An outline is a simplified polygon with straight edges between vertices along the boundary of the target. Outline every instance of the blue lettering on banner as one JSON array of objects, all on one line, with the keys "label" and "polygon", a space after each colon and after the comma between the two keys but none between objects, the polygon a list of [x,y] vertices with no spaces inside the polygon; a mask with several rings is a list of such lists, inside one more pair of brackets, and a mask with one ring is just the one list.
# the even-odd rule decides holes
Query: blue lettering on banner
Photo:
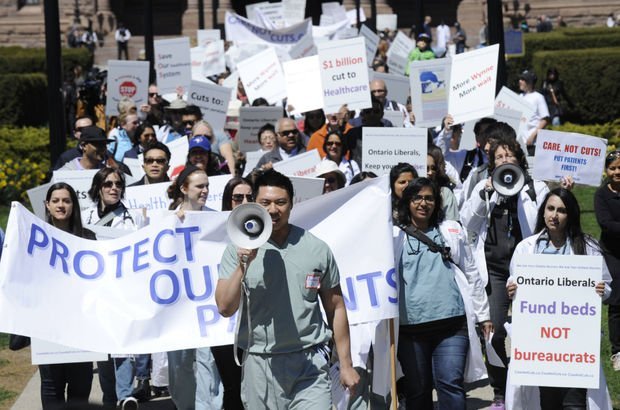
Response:
[{"label": "blue lettering on banner", "polygon": [[[346,292],[343,291],[343,296],[347,310],[352,311],[356,311],[359,309],[358,302],[358,294],[362,294],[364,283],[367,290],[371,308],[378,308],[381,303],[378,299],[377,294],[376,280],[382,280],[379,278],[384,278],[388,286],[394,289],[394,294],[397,295],[397,283],[395,277],[396,273],[394,267],[384,274],[379,271],[362,274],[355,276],[355,281],[353,277],[347,277],[345,280],[346,288]],[[398,297],[388,297],[388,302],[392,304],[398,304]],[[358,293],[356,290],[356,285],[363,287]]]},{"label": "blue lettering on banner", "polygon": [[[169,270],[159,270],[151,277],[149,286],[151,299],[157,304],[166,305],[170,305],[174,303],[178,300],[180,292],[180,285],[177,277],[175,273]],[[167,297],[161,297],[157,294],[156,285],[159,278],[168,278],[172,287],[172,293]]]},{"label": "blue lettering on banner", "polygon": [[191,234],[200,232],[200,228],[197,226],[192,226],[190,227],[180,227],[175,229],[176,233],[182,233],[184,237],[185,245],[186,258],[188,262],[193,262],[194,258],[193,259],[192,247]]},{"label": "blue lettering on banner", "polygon": [[126,247],[116,250],[110,252],[109,255],[112,256],[117,256],[116,271],[116,278],[121,278],[122,276],[122,254],[130,250],[131,250],[131,246],[126,246]]},{"label": "blue lettering on banner", "polygon": [[[73,261],[73,266],[75,271],[78,276],[84,279],[90,280],[97,279],[103,272],[105,263],[103,259],[102,255],[96,252],[87,250],[83,250],[76,253]],[[90,256],[95,259],[96,263],[95,262],[96,269],[94,273],[88,274],[82,271],[82,265],[81,260],[86,256]],[[93,266],[93,263],[87,263],[86,266]]]},{"label": "blue lettering on banner", "polygon": [[[220,320],[225,319],[219,313],[217,306],[213,305],[203,305],[196,308],[198,324],[199,329],[201,337],[208,337],[208,332],[207,328],[210,326],[216,325]],[[228,325],[226,329],[226,333],[234,333],[236,326],[236,322],[238,313],[235,313],[234,315],[228,318]]]},{"label": "blue lettering on banner", "polygon": [[201,295],[196,295],[193,290],[192,286],[192,282],[190,276],[190,271],[187,267],[183,269],[183,276],[185,285],[186,293],[189,299],[193,301],[199,301],[203,300],[208,299],[213,295],[214,288],[211,275],[210,266],[203,266],[203,275],[205,286],[205,292]]},{"label": "blue lettering on banner", "polygon": [[59,256],[62,264],[63,273],[68,274],[68,266],[67,259],[69,255],[69,250],[66,245],[55,238],[52,238],[52,252],[51,250],[49,265],[55,268],[56,266],[56,261]]},{"label": "blue lettering on banner", "polygon": [[168,257],[163,256],[159,251],[159,242],[164,235],[169,235],[174,237],[174,231],[171,229],[164,229],[157,234],[154,240],[153,253],[155,260],[161,263],[173,263],[177,261],[177,256],[173,255]]},{"label": "blue lettering on banner", "polygon": [[148,256],[149,252],[147,250],[141,251],[140,248],[143,245],[148,244],[151,238],[147,238],[135,243],[134,246],[133,269],[134,273],[147,268],[151,265],[147,262],[143,263],[144,264],[139,264],[139,259],[144,256]]},{"label": "blue lettering on banner", "polygon": [[[28,254],[32,255],[35,245],[40,248],[44,249],[49,245],[49,240],[43,229],[37,225],[33,223],[31,227],[30,237],[28,243],[27,250]],[[37,240],[38,233],[42,236],[41,239]]]}]

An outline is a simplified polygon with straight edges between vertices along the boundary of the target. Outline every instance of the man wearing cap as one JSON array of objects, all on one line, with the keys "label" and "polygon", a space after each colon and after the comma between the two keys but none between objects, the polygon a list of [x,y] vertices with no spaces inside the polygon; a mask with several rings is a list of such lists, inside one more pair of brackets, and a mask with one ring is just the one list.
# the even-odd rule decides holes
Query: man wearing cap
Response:
[{"label": "man wearing cap", "polygon": [[339,167],[335,162],[328,159],[323,159],[317,166],[315,171],[318,178],[324,178],[324,185],[323,194],[324,194],[340,189],[344,187],[346,183],[346,178],[343,172],[339,168]]},{"label": "man wearing cap", "polygon": [[410,53],[408,57],[408,63],[405,71],[405,75],[409,76],[410,72],[409,66],[412,61],[429,60],[435,58],[435,54],[430,46],[431,40],[429,36],[424,33],[420,33],[417,38],[416,47]]},{"label": "man wearing cap", "polygon": [[522,72],[519,78],[519,87],[522,93],[520,95],[534,108],[534,112],[527,122],[527,135],[518,135],[517,139],[526,145],[528,150],[528,155],[533,155],[537,135],[539,130],[544,128],[549,124],[550,114],[547,104],[543,95],[535,90],[537,79],[536,73],[527,70]]},{"label": "man wearing cap", "polygon": [[57,170],[59,169],[68,162],[74,159],[82,156],[82,152],[81,147],[79,143],[80,138],[82,129],[86,127],[93,126],[93,122],[91,118],[87,116],[76,118],[73,136],[78,142],[77,146],[66,151],[61,154],[54,165],[53,170]]},{"label": "man wearing cap", "polygon": [[107,138],[104,131],[100,128],[95,126],[82,127],[79,143],[82,152],[82,156],[74,159],[68,162],[58,170],[76,170],[99,169],[104,167],[107,154],[107,146],[112,140]]},{"label": "man wearing cap", "polygon": [[275,163],[290,158],[306,151],[305,147],[301,144],[299,136],[299,131],[294,120],[289,118],[280,118],[276,124],[277,146],[273,149],[262,156],[259,160],[254,170],[264,169],[271,169],[274,162]]},{"label": "man wearing cap", "polygon": [[179,98],[172,101],[168,106],[164,108],[164,120],[165,124],[158,129],[158,140],[167,143],[175,140],[184,135],[183,132],[184,126],[182,121],[182,117],[188,104],[183,99]]}]

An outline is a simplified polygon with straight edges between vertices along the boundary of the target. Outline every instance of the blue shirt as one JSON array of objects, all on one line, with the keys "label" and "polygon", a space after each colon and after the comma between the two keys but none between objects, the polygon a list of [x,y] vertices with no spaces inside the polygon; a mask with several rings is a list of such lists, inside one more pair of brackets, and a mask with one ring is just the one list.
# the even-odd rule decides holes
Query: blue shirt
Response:
[{"label": "blue shirt", "polygon": [[[399,268],[399,315],[400,325],[413,325],[465,315],[465,311],[461,294],[455,279],[455,273],[449,262],[445,262],[440,254],[429,250],[428,246],[413,237],[406,235],[402,253],[400,257]],[[425,234],[439,245],[445,246],[442,235],[436,226]]]}]

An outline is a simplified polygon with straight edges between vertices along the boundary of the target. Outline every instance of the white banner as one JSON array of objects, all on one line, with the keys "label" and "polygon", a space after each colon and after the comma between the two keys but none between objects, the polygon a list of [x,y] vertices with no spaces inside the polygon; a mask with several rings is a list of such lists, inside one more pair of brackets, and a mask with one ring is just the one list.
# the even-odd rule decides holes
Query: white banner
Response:
[{"label": "white banner", "polygon": [[231,90],[221,86],[198,81],[192,81],[188,93],[188,103],[198,106],[202,113],[203,117],[212,127],[214,131],[222,130],[226,122],[226,116],[230,98]]},{"label": "white banner", "polygon": [[155,67],[157,74],[157,83],[160,94],[172,93],[176,93],[177,87],[181,86],[185,89],[188,89],[191,79],[191,69],[190,42],[188,36],[179,38],[156,40],[154,41],[155,61]]},{"label": "white banner", "polygon": [[245,152],[254,151],[261,148],[258,142],[258,132],[260,128],[269,123],[275,127],[279,119],[283,117],[283,109],[280,107],[241,107],[239,113],[239,131],[235,138],[238,142],[240,151]]},{"label": "white banner", "polygon": [[378,44],[380,39],[379,36],[366,25],[363,23],[359,31],[360,36],[364,37],[365,41],[365,46],[367,57],[367,63],[369,67],[372,66],[372,63],[376,54]]},{"label": "white banner", "polygon": [[106,108],[105,115],[118,115],[118,103],[123,96],[132,99],[138,108],[143,104],[148,104],[149,68],[149,62],[140,61],[108,60],[108,77]]},{"label": "white banner", "polygon": [[302,153],[281,161],[274,163],[273,168],[277,171],[285,175],[290,176],[314,177],[316,172],[316,166],[322,161],[317,149],[314,149],[309,151]]},{"label": "white banner", "polygon": [[293,45],[299,41],[305,35],[311,33],[311,20],[307,19],[300,23],[292,26],[277,30],[270,30],[256,24],[251,21],[231,12],[226,12],[225,28],[227,41],[233,41],[237,43],[265,43],[277,47],[284,47],[288,50]]},{"label": "white banner", "polygon": [[511,360],[509,369],[511,382],[518,385],[587,388],[599,389],[601,305],[601,297],[594,291],[595,284],[601,281],[603,260],[601,256],[548,255],[539,254],[518,254],[513,257],[514,271],[513,275],[518,287],[512,306]]},{"label": "white banner", "polygon": [[434,127],[441,124],[444,117],[449,113],[448,108],[448,89],[450,85],[450,64],[451,60],[447,58],[422,61],[413,61],[410,65],[410,86],[412,103],[412,107],[416,120],[415,125],[419,127]]},{"label": "white banner", "polygon": [[273,48],[269,48],[236,64],[242,82],[249,100],[252,101],[258,98],[264,98],[271,104],[276,104],[286,97],[286,89],[284,75],[277,55]]},{"label": "white banner", "polygon": [[364,39],[358,37],[351,39],[326,42],[318,45],[319,60],[323,85],[324,109],[326,113],[336,113],[343,104],[348,104],[349,110],[369,108],[371,105]]},{"label": "white banner", "polygon": [[546,181],[558,181],[563,177],[572,176],[576,183],[598,187],[601,182],[601,176],[603,172],[607,147],[607,140],[582,134],[544,130],[540,130],[537,137],[533,175],[535,179]]},{"label": "white banner", "polygon": [[450,87],[448,101],[448,112],[453,116],[455,124],[492,115],[494,106],[498,61],[499,45],[496,44],[465,53],[458,54],[452,58],[452,62],[450,78]]},{"label": "white banner", "polygon": [[299,114],[309,111],[323,108],[323,97],[320,66],[318,56],[311,56],[304,58],[285,62],[282,66],[285,74],[287,95],[287,104],[294,107],[293,114]]},{"label": "white banner", "polygon": [[[85,350],[118,354],[156,352],[232,343],[236,317],[222,319],[216,308],[214,298],[218,265],[227,242],[225,225],[229,213],[211,212],[188,212],[183,222],[174,214],[159,219],[149,226],[114,240],[92,241],[77,238],[42,222],[18,203],[13,202],[0,269],[0,331],[34,337]],[[376,179],[300,203],[294,207],[291,222],[309,230],[327,243],[333,251],[341,272],[341,283],[351,324],[397,317],[398,311],[397,277],[394,271],[390,196],[386,179]],[[22,269],[25,264],[38,269]],[[356,252],[351,253],[351,244],[355,244]],[[373,255],[360,259],[359,255]]]},{"label": "white banner", "polygon": [[379,175],[385,174],[389,174],[391,168],[401,162],[409,163],[414,166],[419,175],[426,175],[427,149],[427,129],[415,127],[405,128],[363,127],[362,145],[363,147],[361,167],[363,171],[372,171]]}]

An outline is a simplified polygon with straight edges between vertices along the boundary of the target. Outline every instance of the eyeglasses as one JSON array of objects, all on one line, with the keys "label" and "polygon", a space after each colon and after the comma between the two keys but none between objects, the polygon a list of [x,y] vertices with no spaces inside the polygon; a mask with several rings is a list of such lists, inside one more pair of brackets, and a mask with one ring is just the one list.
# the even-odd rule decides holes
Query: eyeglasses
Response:
[{"label": "eyeglasses", "polygon": [[379,89],[375,90],[371,90],[371,93],[374,94],[381,94],[386,92],[386,90],[384,89]]},{"label": "eyeglasses", "polygon": [[193,120],[186,120],[188,121],[183,121],[183,123],[186,127],[188,126],[193,127],[195,125],[195,121]]},{"label": "eyeglasses", "polygon": [[342,143],[337,141],[327,141],[326,144],[326,146],[332,146],[341,147],[342,145]]},{"label": "eyeglasses", "polygon": [[282,130],[278,133],[282,136],[294,135],[298,135],[299,131],[296,129],[293,129],[289,130]]},{"label": "eyeglasses", "polygon": [[427,203],[432,204],[436,201],[435,200],[434,196],[430,195],[424,195],[426,196],[420,195],[415,195],[411,198],[411,202],[415,204],[420,204],[423,200]]},{"label": "eyeglasses", "polygon": [[79,133],[81,133],[85,127],[78,127],[76,128],[75,129],[75,133],[81,132]]},{"label": "eyeglasses", "polygon": [[337,181],[336,177],[330,176],[325,178],[325,182],[331,184],[335,184]]},{"label": "eyeglasses", "polygon": [[148,96],[152,98],[153,97],[157,97],[159,96],[158,93],[148,93]]},{"label": "eyeglasses", "polygon": [[169,161],[165,158],[145,158],[144,161],[145,164],[151,164],[156,163],[160,165],[164,165]]},{"label": "eyeglasses", "polygon": [[107,188],[109,189],[115,186],[118,188],[123,188],[124,186],[123,182],[119,181],[104,181],[102,185],[103,188]]},{"label": "eyeglasses", "polygon": [[249,202],[253,202],[253,195],[251,194],[233,194],[232,197],[232,201],[237,203],[242,202],[244,198]]}]

